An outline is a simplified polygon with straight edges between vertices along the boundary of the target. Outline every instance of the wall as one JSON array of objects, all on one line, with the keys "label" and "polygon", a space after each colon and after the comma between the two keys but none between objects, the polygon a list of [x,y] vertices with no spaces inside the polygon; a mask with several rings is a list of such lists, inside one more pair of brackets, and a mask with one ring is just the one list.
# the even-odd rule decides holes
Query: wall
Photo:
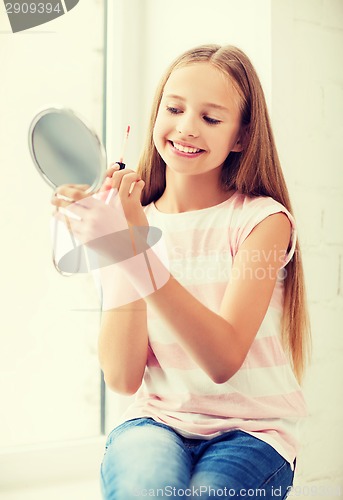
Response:
[{"label": "wall", "polygon": [[[103,1],[92,0],[78,5],[67,14],[49,23],[30,30],[12,34],[2,1],[0,7],[0,49],[1,71],[0,93],[1,237],[1,266],[0,383],[1,402],[0,421],[0,489],[37,480],[43,483],[47,478],[76,477],[84,472],[83,467],[97,475],[99,459],[87,469],[85,455],[75,453],[75,443],[100,438],[100,373],[96,351],[99,316],[95,311],[99,306],[92,279],[86,275],[64,278],[56,272],[52,264],[49,226],[52,210],[50,203],[52,191],[39,176],[30,157],[28,145],[28,130],[31,119],[40,109],[54,105],[62,105],[76,109],[101,135],[103,95]],[[82,451],[94,450],[92,446]],[[81,461],[73,460],[77,455]]]},{"label": "wall", "polygon": [[253,60],[264,86],[268,102],[271,102],[270,0],[213,0],[209,2],[205,0],[172,0],[114,0],[109,3],[109,21],[108,116],[107,150],[111,159],[117,158],[120,150],[123,134],[128,123],[131,125],[130,140],[126,156],[128,166],[135,168],[143,144],[153,96],[160,78],[166,67],[181,52],[193,46],[204,43],[235,44],[239,46],[249,54]]},{"label": "wall", "polygon": [[[302,245],[313,333],[313,358],[304,385],[304,389],[309,408],[309,417],[303,427],[303,445],[298,460],[295,494],[301,498],[305,496],[335,498],[342,484],[343,463],[340,448],[342,440],[342,393],[340,389],[342,345],[341,324],[342,320],[343,272],[342,246],[343,178],[341,172],[342,144],[342,65],[338,56],[342,53],[343,2],[339,0],[309,0],[231,1],[194,2],[145,0],[138,2],[127,0],[124,7],[117,1],[122,7],[121,18],[125,27],[123,49],[131,42],[127,58],[123,57],[126,69],[124,86],[120,98],[121,111],[130,115],[133,127],[138,124],[129,163],[134,166],[139,153],[137,143],[143,143],[144,130],[153,93],[161,74],[172,58],[183,50],[199,43],[210,42],[236,44],[248,53],[258,72],[265,90],[278,147],[298,223],[300,241]],[[126,403],[126,399],[108,395],[108,427]],[[139,116],[136,122],[134,108]],[[140,97],[137,101],[136,87]]]},{"label": "wall", "polygon": [[303,447],[298,460],[298,471],[296,481],[304,497],[308,488],[312,488],[311,498],[336,498],[339,487],[343,490],[343,458],[341,448],[343,437],[342,425],[343,417],[342,367],[343,341],[342,333],[343,307],[342,270],[343,238],[343,182],[342,167],[343,145],[343,72],[341,63],[343,44],[343,2],[339,0],[272,0],[272,70],[273,80],[272,93],[274,130],[296,213],[302,246],[312,325],[313,343],[313,358],[305,382],[304,387],[309,409],[309,417],[303,430]]}]

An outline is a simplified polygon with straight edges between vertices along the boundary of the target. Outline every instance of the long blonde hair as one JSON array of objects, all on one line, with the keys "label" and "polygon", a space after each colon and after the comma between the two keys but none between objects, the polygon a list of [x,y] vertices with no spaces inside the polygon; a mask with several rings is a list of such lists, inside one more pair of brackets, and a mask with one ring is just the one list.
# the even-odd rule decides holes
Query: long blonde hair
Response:
[{"label": "long blonde hair", "polygon": [[[291,214],[292,210],[288,191],[282,171],[275,144],[263,90],[253,65],[245,54],[234,46],[203,45],[185,52],[170,65],[158,86],[153,104],[146,144],[138,166],[138,171],[145,183],[142,195],[142,204],[146,205],[158,199],[164,192],[166,184],[165,173],[165,164],[157,151],[153,141],[153,131],[165,84],[173,71],[188,64],[208,62],[229,77],[240,97],[241,124],[244,135],[243,152],[230,152],[222,168],[221,177],[222,188],[229,190],[234,189],[241,193],[253,196],[269,196],[283,204]],[[282,340],[296,376],[301,381],[310,350],[310,329],[307,309],[303,269],[298,241],[293,259],[288,263],[285,281],[284,308],[282,327]]]}]

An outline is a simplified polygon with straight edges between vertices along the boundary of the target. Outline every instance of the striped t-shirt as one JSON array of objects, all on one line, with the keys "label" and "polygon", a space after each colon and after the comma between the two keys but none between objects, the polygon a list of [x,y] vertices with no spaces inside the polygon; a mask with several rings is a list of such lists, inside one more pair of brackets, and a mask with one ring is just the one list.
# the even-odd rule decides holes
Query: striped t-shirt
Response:
[{"label": "striped t-shirt", "polygon": [[[208,439],[233,429],[240,429],[270,444],[292,465],[297,453],[297,430],[299,419],[307,413],[302,393],[281,345],[280,332],[283,303],[283,273],[280,271],[268,310],[242,366],[227,382],[220,384],[213,382],[180,345],[166,323],[148,307],[149,354],[143,382],[134,400],[123,416],[124,420],[146,416],[168,425],[185,437]],[[170,272],[186,289],[211,310],[218,313],[230,276],[233,260],[240,246],[257,224],[270,215],[281,212],[287,215],[292,225],[291,241],[284,265],[292,258],[295,249],[296,231],[293,217],[282,205],[269,197],[251,197],[237,193],[218,205],[196,211],[168,214],[159,212],[153,203],[144,208],[150,225],[161,229],[169,257]]]}]

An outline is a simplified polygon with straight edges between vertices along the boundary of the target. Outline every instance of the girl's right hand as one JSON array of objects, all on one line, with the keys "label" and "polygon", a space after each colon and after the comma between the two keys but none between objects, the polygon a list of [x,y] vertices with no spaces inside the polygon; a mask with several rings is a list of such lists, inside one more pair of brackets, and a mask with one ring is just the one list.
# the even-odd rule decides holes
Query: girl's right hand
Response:
[{"label": "girl's right hand", "polygon": [[104,257],[108,257],[114,261],[119,261],[132,256],[132,251],[136,250],[127,231],[131,226],[149,226],[140,202],[140,194],[144,184],[136,172],[126,169],[118,173],[119,165],[113,165],[107,170],[105,180],[98,193],[91,194],[87,191],[88,185],[62,185],[57,188],[51,202],[59,209],[54,215],[56,219],[65,224],[79,242],[94,250]]},{"label": "girl's right hand", "polygon": [[51,204],[59,208],[64,208],[68,207],[71,203],[82,200],[84,198],[90,196],[88,190],[90,186],[86,184],[65,184],[60,186],[55,190],[51,199]]},{"label": "girl's right hand", "polygon": [[[65,184],[58,187],[54,192],[51,202],[54,206],[59,207],[66,207],[72,203],[81,200],[91,195],[87,191],[90,186],[86,184]],[[119,165],[113,162],[106,171],[103,182],[101,186],[98,191],[99,192],[110,190],[112,186],[111,184],[111,180],[114,173],[119,170]]]}]

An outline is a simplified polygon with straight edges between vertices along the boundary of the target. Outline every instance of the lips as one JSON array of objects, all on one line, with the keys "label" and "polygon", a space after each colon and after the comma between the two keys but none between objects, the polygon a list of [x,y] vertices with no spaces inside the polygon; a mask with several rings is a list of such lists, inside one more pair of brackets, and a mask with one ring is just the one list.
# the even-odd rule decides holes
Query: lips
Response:
[{"label": "lips", "polygon": [[168,141],[174,149],[175,150],[181,153],[183,153],[189,155],[195,155],[205,151],[204,150],[193,146],[188,144],[182,144],[178,142],[170,141]]}]

